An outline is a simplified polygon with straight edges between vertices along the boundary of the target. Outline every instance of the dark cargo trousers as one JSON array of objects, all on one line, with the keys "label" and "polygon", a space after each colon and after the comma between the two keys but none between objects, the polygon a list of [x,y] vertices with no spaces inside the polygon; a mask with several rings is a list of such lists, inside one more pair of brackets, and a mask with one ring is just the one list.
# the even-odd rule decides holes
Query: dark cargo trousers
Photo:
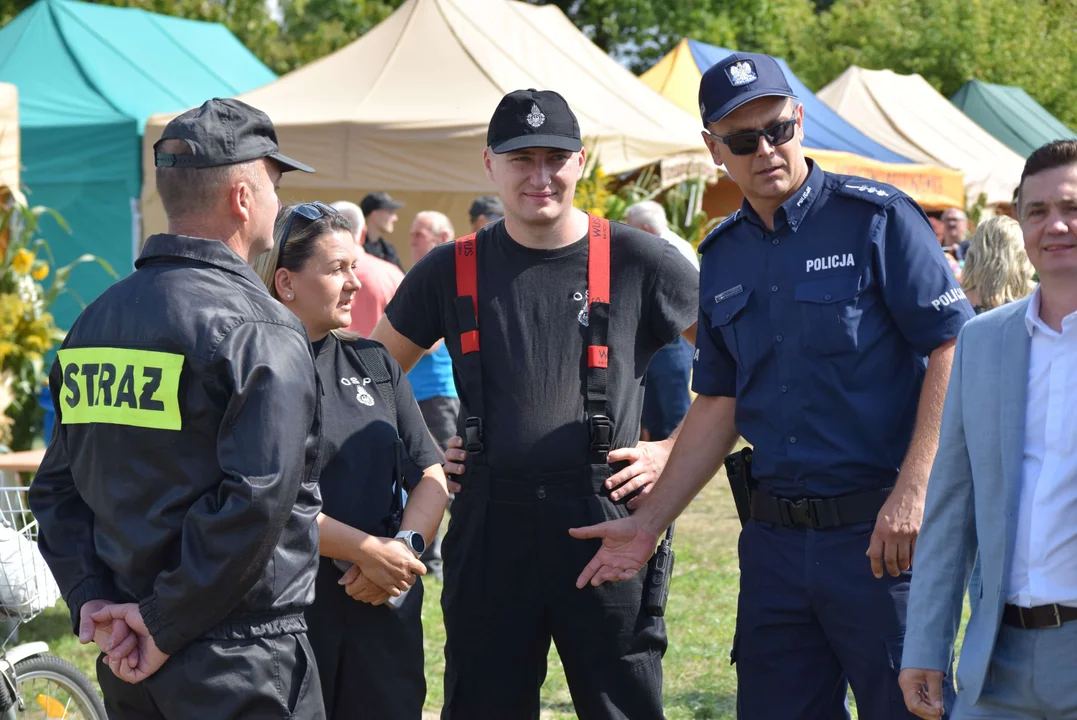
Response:
[{"label": "dark cargo trousers", "polygon": [[[874,525],[863,523],[822,530],[788,528],[754,520],[746,524],[739,539],[741,575],[736,637],[733,654],[738,676],[738,719],[743,720],[848,720],[847,691],[851,687],[861,720],[915,720],[907,710],[897,680],[901,662],[906,610],[911,572],[874,578],[866,555]],[[943,689],[947,708],[952,707],[953,687],[948,680]]]},{"label": "dark cargo trousers", "polygon": [[421,579],[413,585],[400,609],[393,609],[387,605],[374,606],[352,599],[337,582],[342,574],[328,558],[322,558],[317,580],[315,601],[306,611],[310,643],[315,653],[327,719],[332,720],[421,720],[426,693],[422,621],[423,587]]},{"label": "dark cargo trousers", "polygon": [[322,697],[314,656],[304,632],[240,640],[196,640],[169,659],[155,674],[138,684],[129,684],[117,678],[99,657],[97,665],[97,674],[110,720],[274,720],[278,719],[325,720]]},{"label": "dark cargo trousers", "polygon": [[644,570],[633,580],[577,590],[575,581],[601,543],[570,538],[568,529],[628,515],[624,505],[611,503],[601,486],[608,474],[589,467],[575,471],[537,476],[490,479],[488,468],[470,468],[456,499],[444,546],[445,584],[442,599],[447,637],[444,720],[526,720],[539,718],[539,692],[546,675],[548,650],[552,638],[562,661],[576,713],[583,720],[662,720],[662,657],[666,648],[665,622],[642,611]]}]

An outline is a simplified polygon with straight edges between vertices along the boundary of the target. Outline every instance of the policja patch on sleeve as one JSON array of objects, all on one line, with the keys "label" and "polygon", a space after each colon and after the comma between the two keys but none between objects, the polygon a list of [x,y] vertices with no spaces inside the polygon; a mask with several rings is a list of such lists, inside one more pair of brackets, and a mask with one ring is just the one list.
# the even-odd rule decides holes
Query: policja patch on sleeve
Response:
[{"label": "policja patch on sleeve", "polygon": [[63,425],[101,423],[166,430],[180,430],[182,425],[178,401],[179,383],[184,359],[182,355],[153,351],[103,347],[66,349],[58,351],[63,385],[60,391],[61,415]]}]

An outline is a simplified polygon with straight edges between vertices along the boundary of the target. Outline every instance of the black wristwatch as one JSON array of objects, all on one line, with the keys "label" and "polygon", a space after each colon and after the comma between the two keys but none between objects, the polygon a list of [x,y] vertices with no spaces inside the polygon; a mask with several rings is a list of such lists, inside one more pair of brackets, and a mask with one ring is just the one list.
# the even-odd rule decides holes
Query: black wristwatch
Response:
[{"label": "black wristwatch", "polygon": [[416,557],[420,557],[426,549],[426,543],[424,538],[421,533],[409,530],[402,530],[393,538],[401,541],[414,553]]}]

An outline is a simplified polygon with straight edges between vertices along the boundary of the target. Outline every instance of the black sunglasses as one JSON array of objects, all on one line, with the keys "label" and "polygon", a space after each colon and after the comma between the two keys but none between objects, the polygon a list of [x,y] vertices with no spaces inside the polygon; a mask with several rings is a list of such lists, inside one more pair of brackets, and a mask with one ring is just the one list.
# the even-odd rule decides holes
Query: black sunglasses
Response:
[{"label": "black sunglasses", "polygon": [[337,213],[335,209],[328,205],[319,201],[308,203],[302,203],[295,206],[290,213],[281,236],[278,255],[277,268],[279,269],[283,256],[284,247],[290,234],[291,229],[296,216],[300,216],[310,221],[314,221],[325,216]]},{"label": "black sunglasses", "polygon": [[778,122],[764,129],[737,133],[726,137],[719,136],[707,130],[703,130],[713,138],[725,144],[732,154],[740,156],[753,154],[757,150],[759,137],[765,137],[770,144],[775,147],[782,145],[788,142],[794,137],[797,120],[795,114],[793,118]]}]

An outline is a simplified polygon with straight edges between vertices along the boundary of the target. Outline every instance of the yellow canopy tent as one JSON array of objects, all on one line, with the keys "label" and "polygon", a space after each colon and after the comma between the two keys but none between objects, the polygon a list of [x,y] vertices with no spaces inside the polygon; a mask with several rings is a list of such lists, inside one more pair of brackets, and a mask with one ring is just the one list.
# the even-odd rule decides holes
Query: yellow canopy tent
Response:
[{"label": "yellow canopy tent", "polygon": [[[855,175],[894,185],[905,191],[928,211],[964,206],[964,191],[961,173],[938,165],[904,162],[906,157],[872,140],[869,133],[857,130],[823,104],[800,82],[783,61],[779,60],[790,84],[805,109],[805,153],[830,172]],[[698,90],[702,72],[732,51],[685,38],[639,79],[694,116],[698,116]],[[739,194],[726,187],[730,180],[724,179],[707,193],[721,195],[721,200],[708,198],[704,209],[717,215],[726,214],[739,205]]]},{"label": "yellow canopy tent", "polygon": [[[239,98],[269,113],[277,128],[282,151],[317,168],[317,174],[288,173],[280,196],[287,199],[359,200],[368,192],[382,190],[407,203],[393,239],[405,253],[407,227],[416,211],[434,209],[447,213],[461,235],[468,226],[466,210],[476,195],[494,192],[481,163],[487,124],[503,94],[521,88],[553,89],[565,96],[578,118],[586,145],[609,173],[619,173],[671,158],[706,157],[694,119],[646,86],[579,32],[559,9],[506,0],[409,0],[377,27],[348,46]],[[161,231],[165,223],[153,182],[152,147],[171,115],[151,117],[145,132],[143,210],[147,233]]]}]

